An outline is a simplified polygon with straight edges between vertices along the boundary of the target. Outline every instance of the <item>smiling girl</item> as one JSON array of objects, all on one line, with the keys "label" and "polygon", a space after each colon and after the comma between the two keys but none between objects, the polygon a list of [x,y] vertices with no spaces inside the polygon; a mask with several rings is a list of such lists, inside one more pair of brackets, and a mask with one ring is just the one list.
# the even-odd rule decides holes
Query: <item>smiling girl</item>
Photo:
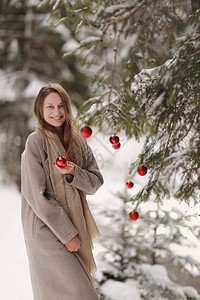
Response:
[{"label": "smiling girl", "polygon": [[[91,150],[84,139],[78,133],[71,123],[73,122],[70,99],[67,93],[59,84],[51,83],[42,87],[34,103],[34,112],[37,119],[37,126],[35,131],[29,135],[22,157],[21,166],[22,186],[21,190],[22,198],[22,222],[29,261],[30,271],[34,300],[98,300],[91,274],[95,269],[95,264],[92,252],[92,239],[100,234],[86,201],[86,194],[94,194],[103,183],[103,179]],[[56,158],[62,155],[67,156],[68,164],[64,169],[55,165]]]}]

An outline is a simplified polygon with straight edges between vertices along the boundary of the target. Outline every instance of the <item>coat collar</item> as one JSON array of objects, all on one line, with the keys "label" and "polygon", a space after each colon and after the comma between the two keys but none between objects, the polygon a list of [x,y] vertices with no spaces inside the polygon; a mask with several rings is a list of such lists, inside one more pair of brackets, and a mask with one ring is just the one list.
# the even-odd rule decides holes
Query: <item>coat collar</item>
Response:
[{"label": "coat collar", "polygon": [[36,130],[35,130],[42,138],[42,146],[45,152],[47,153],[47,146],[46,145],[44,133],[42,129],[36,126]]}]

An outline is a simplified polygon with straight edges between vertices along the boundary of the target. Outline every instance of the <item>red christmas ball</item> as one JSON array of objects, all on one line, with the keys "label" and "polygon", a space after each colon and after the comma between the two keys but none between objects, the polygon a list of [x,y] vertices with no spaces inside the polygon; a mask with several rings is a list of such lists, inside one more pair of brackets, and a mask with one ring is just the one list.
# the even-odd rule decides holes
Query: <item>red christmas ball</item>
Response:
[{"label": "red christmas ball", "polygon": [[134,184],[132,180],[128,180],[126,183],[126,187],[130,189],[131,188],[135,185]]},{"label": "red christmas ball", "polygon": [[59,156],[56,160],[56,165],[61,168],[63,168],[67,165],[68,161],[67,163],[67,158],[64,156]]},{"label": "red christmas ball", "polygon": [[121,146],[121,144],[119,143],[117,144],[112,144],[113,149],[119,149]]},{"label": "red christmas ball", "polygon": [[143,176],[146,175],[147,171],[147,168],[144,166],[140,166],[137,171],[139,175]]},{"label": "red christmas ball", "polygon": [[112,135],[109,139],[110,143],[115,145],[119,143],[120,140],[118,136],[116,135]]},{"label": "red christmas ball", "polygon": [[87,138],[91,136],[92,134],[92,130],[89,126],[85,126],[81,128],[80,133],[82,137]]},{"label": "red christmas ball", "polygon": [[139,213],[136,211],[134,210],[129,213],[129,218],[134,221],[135,219],[136,221],[139,217]]}]

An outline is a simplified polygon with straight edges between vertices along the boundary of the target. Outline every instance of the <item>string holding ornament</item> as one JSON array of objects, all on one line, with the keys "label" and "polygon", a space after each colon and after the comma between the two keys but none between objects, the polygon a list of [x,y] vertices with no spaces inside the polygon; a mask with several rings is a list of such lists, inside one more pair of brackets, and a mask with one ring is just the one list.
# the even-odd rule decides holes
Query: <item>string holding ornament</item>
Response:
[{"label": "string holding ornament", "polygon": [[135,208],[129,213],[129,216],[130,220],[135,221],[140,217],[139,212],[138,214],[137,208],[140,202],[138,202],[136,206],[135,204]]}]

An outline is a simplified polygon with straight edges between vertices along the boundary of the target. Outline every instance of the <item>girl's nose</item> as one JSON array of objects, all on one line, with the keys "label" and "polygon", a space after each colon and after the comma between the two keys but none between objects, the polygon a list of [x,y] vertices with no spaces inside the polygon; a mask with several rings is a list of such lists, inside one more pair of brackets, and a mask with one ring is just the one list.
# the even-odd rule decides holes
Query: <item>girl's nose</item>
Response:
[{"label": "girl's nose", "polygon": [[60,108],[59,107],[55,107],[55,111],[54,109],[55,115],[59,115],[60,113]]}]

